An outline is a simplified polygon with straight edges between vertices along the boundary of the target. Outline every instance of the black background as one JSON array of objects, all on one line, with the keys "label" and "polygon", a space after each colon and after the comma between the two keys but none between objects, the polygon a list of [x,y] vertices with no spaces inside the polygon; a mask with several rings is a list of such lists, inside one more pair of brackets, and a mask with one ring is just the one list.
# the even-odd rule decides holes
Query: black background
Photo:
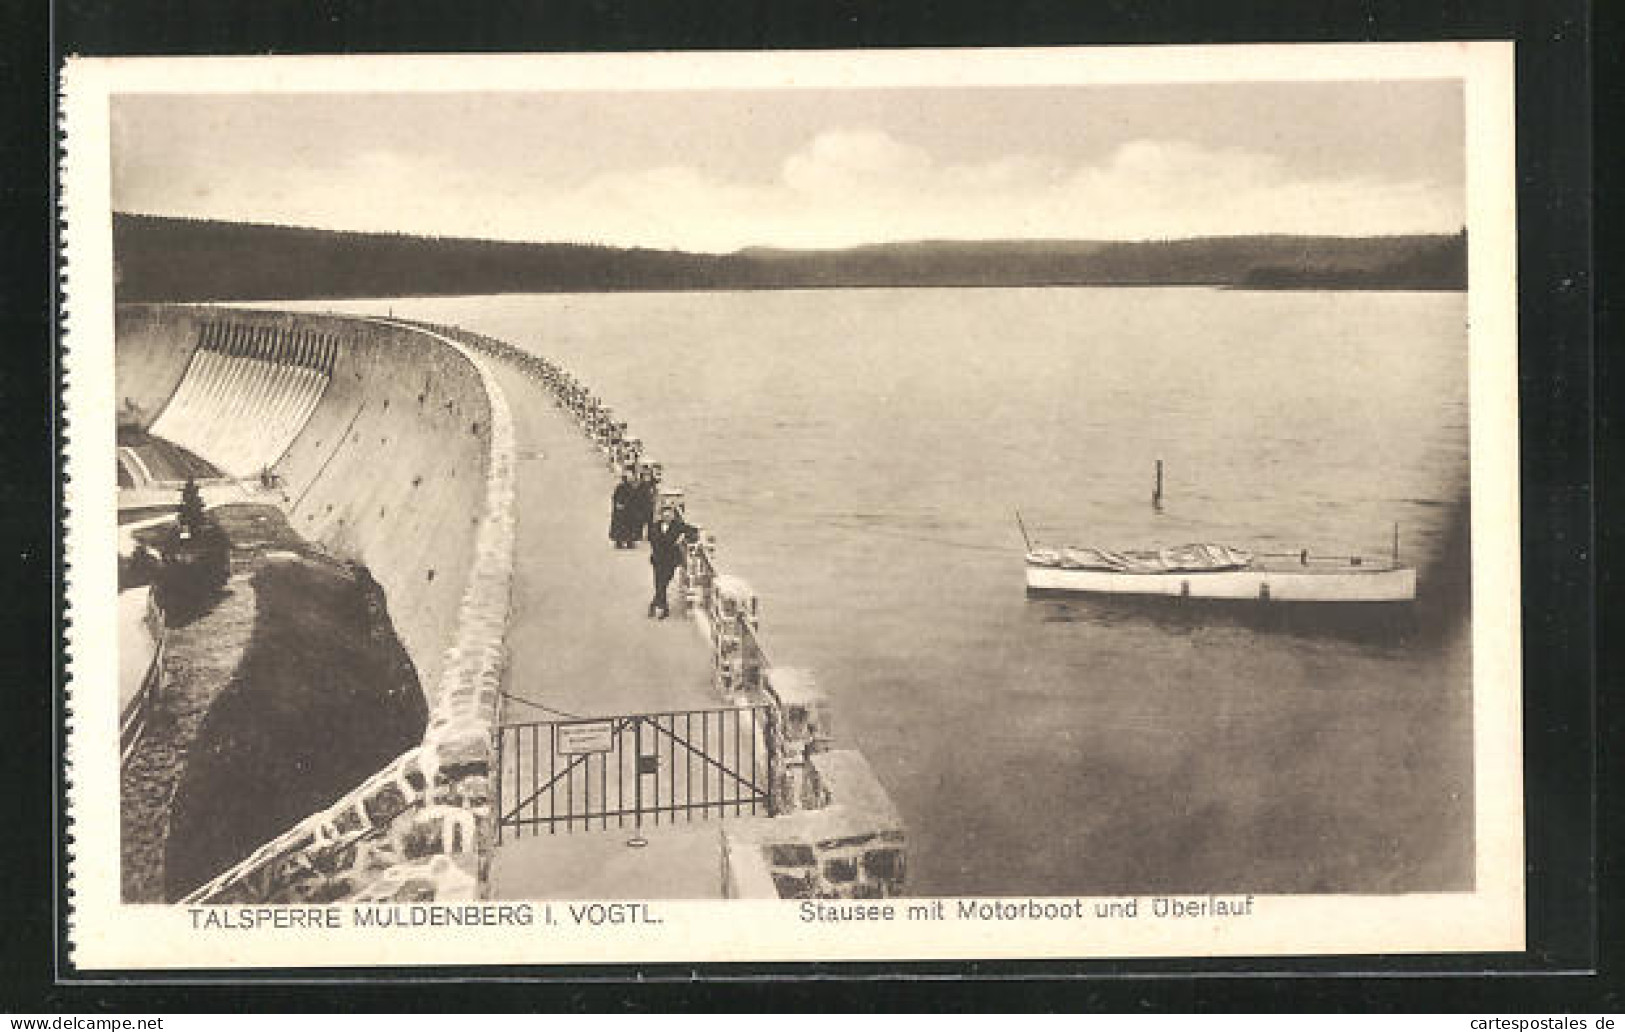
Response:
[{"label": "black background", "polygon": [[[449,1009],[1233,1010],[1392,1010],[1621,1012],[1614,786],[1621,726],[1616,706],[1596,710],[1594,685],[1619,684],[1620,604],[1611,598],[1621,502],[1595,471],[1619,455],[1618,315],[1593,292],[1618,255],[1604,247],[1593,265],[1593,217],[1614,214],[1617,203],[1601,182],[1593,212],[1592,170],[1611,179],[1622,163],[1617,144],[1597,127],[1620,105],[1618,5],[1568,0],[1445,2],[1036,2],[491,3],[85,0],[45,3],[0,0],[1,207],[0,346],[0,439],[7,449],[0,496],[7,578],[0,592],[0,621],[7,633],[0,731],[0,1012],[94,1013],[99,1011]],[[230,973],[130,976],[75,972],[67,962],[58,754],[62,740],[60,545],[53,295],[53,80],[63,55],[472,52],[1431,40],[1517,39],[1526,789],[1530,950],[1516,955],[1088,963],[1082,962],[676,967],[617,968]]]}]

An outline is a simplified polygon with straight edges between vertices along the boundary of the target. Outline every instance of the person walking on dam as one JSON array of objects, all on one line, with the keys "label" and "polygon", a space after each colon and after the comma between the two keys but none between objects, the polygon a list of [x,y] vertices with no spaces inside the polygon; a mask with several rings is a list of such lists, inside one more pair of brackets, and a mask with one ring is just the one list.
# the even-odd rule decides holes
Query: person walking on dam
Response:
[{"label": "person walking on dam", "polygon": [[635,504],[632,511],[632,538],[633,542],[643,539],[654,524],[656,502],[658,495],[658,484],[653,471],[649,466],[641,466],[635,489]]},{"label": "person walking on dam", "polygon": [[639,489],[633,478],[632,471],[628,469],[623,471],[621,480],[615,488],[612,497],[612,508],[609,527],[609,536],[617,549],[631,549],[643,535],[644,521],[639,503]]},{"label": "person walking on dam", "polygon": [[651,552],[650,560],[653,570],[654,594],[648,608],[648,616],[653,617],[658,613],[660,619],[669,618],[668,587],[676,570],[684,561],[684,543],[697,537],[697,529],[684,522],[672,505],[661,505],[659,517],[650,525],[648,536]]}]

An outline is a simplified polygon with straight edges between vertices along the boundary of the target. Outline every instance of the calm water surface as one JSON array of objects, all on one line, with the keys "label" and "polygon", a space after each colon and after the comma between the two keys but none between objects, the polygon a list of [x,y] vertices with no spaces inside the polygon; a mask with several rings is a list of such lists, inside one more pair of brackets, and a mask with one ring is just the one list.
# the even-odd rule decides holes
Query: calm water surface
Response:
[{"label": "calm water surface", "polygon": [[[911,839],[911,888],[921,894],[1386,891],[1468,888],[1472,882],[1471,714],[1463,564],[1467,445],[1465,295],[1432,293],[1248,292],[1175,287],[504,296],[320,303],[309,307],[406,315],[473,328],[560,361],[614,406],[688,494],[690,514],[717,534],[724,567],[749,579],[762,597],[764,631],[774,663],[809,667],[835,699],[839,738],[864,752],[904,815]],[[1025,598],[1016,506],[1041,541],[1127,548],[1210,540],[1260,550],[1387,554],[1398,521],[1406,558],[1420,568],[1423,597],[1407,621]],[[1154,460],[1166,462],[1164,510],[1149,506]]]}]

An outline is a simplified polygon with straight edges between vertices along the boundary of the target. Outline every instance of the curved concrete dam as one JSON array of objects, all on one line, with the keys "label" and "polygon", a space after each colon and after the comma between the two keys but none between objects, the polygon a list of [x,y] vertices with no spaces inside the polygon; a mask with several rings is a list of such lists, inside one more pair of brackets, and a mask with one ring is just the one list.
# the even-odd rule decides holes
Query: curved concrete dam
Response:
[{"label": "curved concrete dam", "polygon": [[[242,481],[257,501],[275,501],[283,507],[294,530],[339,558],[362,562],[385,589],[394,624],[426,687],[435,685],[469,573],[478,515],[483,507],[491,428],[490,402],[477,370],[458,352],[410,331],[350,319],[232,310],[121,305],[117,314],[116,381],[121,411],[132,424],[207,459],[228,476]],[[265,470],[276,476],[273,496],[257,490]]]},{"label": "curved concrete dam", "polygon": [[[334,557],[363,564],[383,589],[395,630],[418,672],[429,716],[422,742],[185,897],[188,902],[382,901],[495,898],[793,898],[896,896],[904,885],[903,830],[889,799],[857,752],[837,748],[828,705],[808,672],[768,663],[750,585],[720,570],[713,534],[689,534],[673,588],[677,622],[645,619],[650,567],[639,552],[612,549],[603,530],[616,473],[650,466],[641,444],[590,389],[547,361],[461,329],[377,319],[180,306],[120,306],[117,322],[117,384],[122,424],[207,461],[222,475],[203,486],[210,504],[243,498],[280,507],[293,529]],[[682,510],[682,492],[664,485],[657,496]],[[152,503],[129,490],[132,510]]]}]

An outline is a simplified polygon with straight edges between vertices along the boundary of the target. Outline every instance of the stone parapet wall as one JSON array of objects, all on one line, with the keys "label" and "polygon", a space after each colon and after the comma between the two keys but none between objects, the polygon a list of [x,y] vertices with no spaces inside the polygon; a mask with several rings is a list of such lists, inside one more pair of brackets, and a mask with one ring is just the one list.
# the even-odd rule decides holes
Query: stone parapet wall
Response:
[{"label": "stone parapet wall", "polygon": [[812,755],[809,765],[814,806],[776,817],[731,823],[723,828],[724,893],[729,898],[761,899],[878,898],[901,895],[906,881],[906,842],[902,821],[863,756],[854,750],[835,750]]},{"label": "stone parapet wall", "polygon": [[425,334],[439,346],[459,354],[476,372],[487,399],[489,453],[474,538],[473,559],[456,614],[452,643],[439,658],[424,741],[326,809],[307,818],[186,898],[188,902],[408,901],[477,899],[487,881],[492,837],[490,794],[492,738],[498,715],[513,569],[516,444],[511,415],[500,388],[479,359],[448,339]]}]

